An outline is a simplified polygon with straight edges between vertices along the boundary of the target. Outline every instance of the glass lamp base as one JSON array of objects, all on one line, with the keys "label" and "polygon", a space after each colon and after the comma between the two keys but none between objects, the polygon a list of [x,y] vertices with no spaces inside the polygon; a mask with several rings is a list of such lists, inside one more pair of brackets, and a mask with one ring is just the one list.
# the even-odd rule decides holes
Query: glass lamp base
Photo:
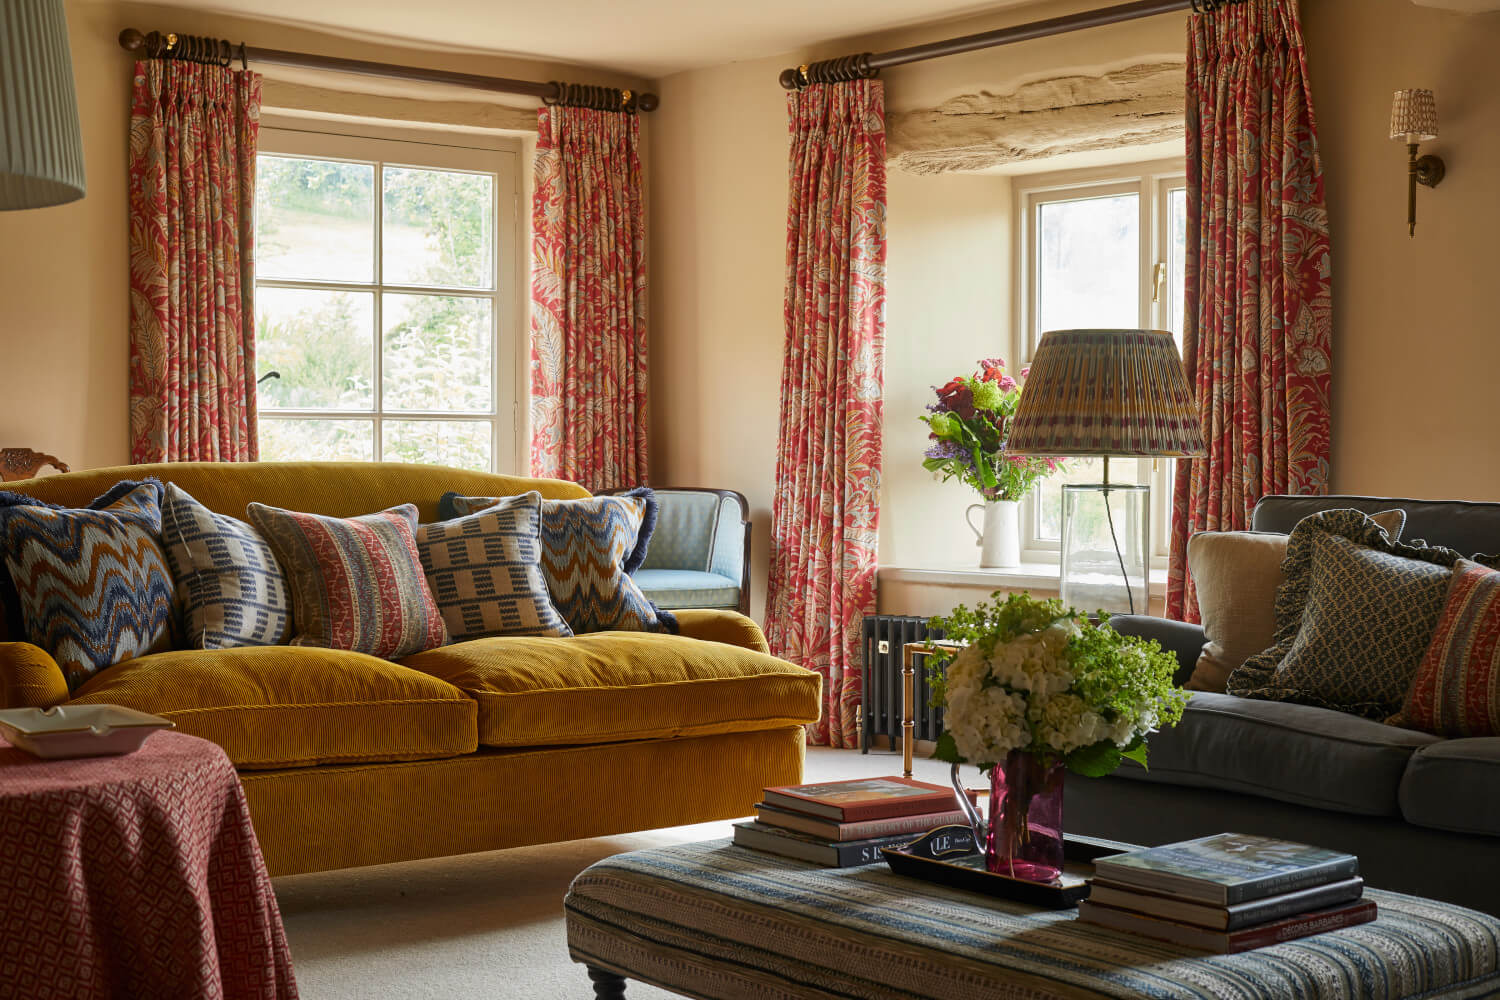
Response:
[{"label": "glass lamp base", "polygon": [[1149,487],[1144,485],[1065,484],[1062,491],[1061,597],[1064,603],[1086,612],[1099,611],[1148,614],[1150,546],[1149,529]]}]

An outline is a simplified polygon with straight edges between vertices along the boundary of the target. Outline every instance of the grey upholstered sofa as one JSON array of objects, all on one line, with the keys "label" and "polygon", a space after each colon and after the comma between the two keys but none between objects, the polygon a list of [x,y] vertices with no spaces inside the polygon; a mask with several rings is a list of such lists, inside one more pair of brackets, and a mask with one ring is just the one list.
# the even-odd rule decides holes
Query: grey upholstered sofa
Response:
[{"label": "grey upholstered sofa", "polygon": [[[1149,772],[1128,761],[1114,776],[1097,780],[1069,776],[1064,803],[1068,830],[1150,846],[1226,830],[1272,835],[1356,853],[1368,885],[1427,896],[1500,914],[1500,738],[1447,740],[1316,707],[1196,693],[1180,725],[1151,737]],[[1500,552],[1500,504],[1338,496],[1320,497],[1270,496],[1256,505],[1252,529],[1287,533],[1302,517],[1320,510],[1352,507],[1370,513],[1401,507],[1408,512],[1402,540],[1421,539],[1468,554]],[[1191,673],[1205,638],[1200,626],[1143,616],[1118,616],[1112,620],[1120,631],[1153,637],[1179,658],[1179,684]]]}]

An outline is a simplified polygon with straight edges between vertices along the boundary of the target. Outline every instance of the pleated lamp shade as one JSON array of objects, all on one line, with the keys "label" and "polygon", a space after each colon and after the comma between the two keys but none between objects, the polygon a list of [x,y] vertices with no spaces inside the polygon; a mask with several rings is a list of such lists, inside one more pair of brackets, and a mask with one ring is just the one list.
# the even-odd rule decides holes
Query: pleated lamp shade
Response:
[{"label": "pleated lamp shade", "polygon": [[1035,354],[1004,448],[1009,453],[1065,457],[1110,456],[1149,456],[1194,457],[1207,453],[1196,407],[1172,334],[1159,330],[1058,330],[1044,334]]},{"label": "pleated lamp shade", "polygon": [[0,0],[0,210],[37,208],[73,201],[84,197],[85,185],[82,147],[63,0]]}]

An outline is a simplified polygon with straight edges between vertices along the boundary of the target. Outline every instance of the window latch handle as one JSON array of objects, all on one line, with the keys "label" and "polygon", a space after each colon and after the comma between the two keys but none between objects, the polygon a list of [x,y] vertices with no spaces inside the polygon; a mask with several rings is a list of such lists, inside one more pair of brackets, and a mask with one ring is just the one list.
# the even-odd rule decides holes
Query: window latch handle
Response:
[{"label": "window latch handle", "polygon": [[1154,265],[1153,274],[1153,286],[1152,303],[1159,303],[1160,301],[1162,286],[1167,274],[1167,264],[1163,261],[1159,261]]}]

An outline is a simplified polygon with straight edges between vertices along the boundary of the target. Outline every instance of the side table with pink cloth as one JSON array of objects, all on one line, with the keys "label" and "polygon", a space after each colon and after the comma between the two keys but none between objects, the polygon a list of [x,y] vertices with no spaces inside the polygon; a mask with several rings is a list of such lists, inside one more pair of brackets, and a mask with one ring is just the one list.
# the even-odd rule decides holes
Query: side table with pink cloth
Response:
[{"label": "side table with pink cloth", "polygon": [[48,761],[38,759],[0,739],[0,996],[39,1000],[117,997],[281,1000],[298,996],[279,912],[235,770],[218,745],[182,733],[152,733],[140,750],[124,756]]}]

